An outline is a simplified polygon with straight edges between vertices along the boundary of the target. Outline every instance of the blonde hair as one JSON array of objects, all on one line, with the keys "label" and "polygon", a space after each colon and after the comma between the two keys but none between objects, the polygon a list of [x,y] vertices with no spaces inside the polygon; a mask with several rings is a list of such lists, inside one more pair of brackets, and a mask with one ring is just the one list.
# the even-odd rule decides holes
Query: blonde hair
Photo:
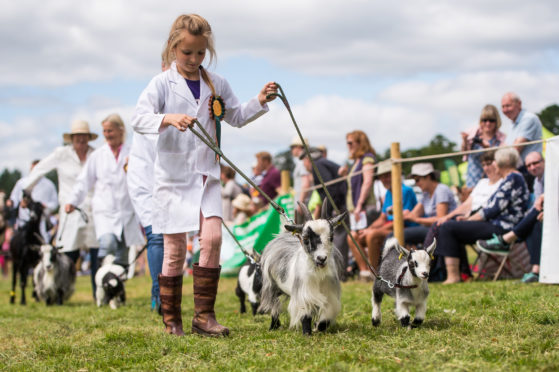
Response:
[{"label": "blonde hair", "polygon": [[123,144],[125,142],[126,134],[126,130],[125,125],[120,115],[119,115],[115,113],[108,115],[106,118],[101,121],[102,124],[106,122],[108,122],[112,124],[120,130],[122,131],[122,140]]},{"label": "blonde hair", "polygon": [[357,145],[357,149],[353,155],[353,159],[361,158],[364,154],[368,153],[372,153],[376,158],[376,152],[370,143],[367,134],[360,130],[355,130],[346,134],[346,139],[350,138],[355,141]]},{"label": "blonde hair", "polygon": [[498,109],[494,105],[488,104],[483,107],[483,108],[480,115],[480,122],[485,119],[492,119],[496,121],[496,130],[500,129],[501,124],[501,120]]},{"label": "blonde hair", "polygon": [[[181,15],[174,21],[170,31],[166,47],[162,54],[163,61],[172,61],[176,59],[175,50],[176,46],[183,40],[183,30],[194,36],[201,36],[205,38],[207,42],[207,49],[210,55],[209,65],[211,65],[216,57],[213,35],[211,27],[207,20],[196,14],[187,14],[185,15]],[[201,65],[201,75],[204,81],[210,88],[214,96],[216,95],[215,88],[205,69]]]}]

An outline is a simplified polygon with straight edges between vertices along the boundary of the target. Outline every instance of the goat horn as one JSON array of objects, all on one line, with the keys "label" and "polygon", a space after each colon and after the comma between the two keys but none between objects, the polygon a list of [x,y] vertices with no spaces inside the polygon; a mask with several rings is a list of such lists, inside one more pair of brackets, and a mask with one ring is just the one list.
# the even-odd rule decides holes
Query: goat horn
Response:
[{"label": "goat horn", "polygon": [[310,212],[305,204],[299,201],[297,202],[303,213],[304,220],[305,222],[308,221],[313,220],[312,214]]},{"label": "goat horn", "polygon": [[39,234],[35,232],[34,231],[34,235],[42,245],[46,244],[46,243],[42,236]]},{"label": "goat horn", "polygon": [[328,217],[327,212],[328,208],[327,203],[328,205],[328,199],[326,198],[323,203],[322,205],[321,212],[321,218],[323,219],[327,219]]}]

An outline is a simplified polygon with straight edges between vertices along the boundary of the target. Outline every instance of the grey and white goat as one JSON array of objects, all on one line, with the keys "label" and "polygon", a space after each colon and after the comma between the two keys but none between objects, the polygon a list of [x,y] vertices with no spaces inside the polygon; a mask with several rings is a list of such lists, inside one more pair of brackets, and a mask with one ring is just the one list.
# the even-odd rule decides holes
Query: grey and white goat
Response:
[{"label": "grey and white goat", "polygon": [[[303,204],[299,204],[304,213],[305,223],[296,225],[284,225],[288,231],[279,235],[266,246],[261,259],[263,282],[259,311],[263,313],[270,313],[272,318],[270,329],[277,329],[280,325],[279,317],[282,305],[280,298],[284,295],[289,297],[288,311],[290,315],[290,327],[294,329],[300,322],[303,334],[308,335],[312,334],[312,323],[314,318],[318,331],[325,331],[330,324],[334,322],[341,309],[341,294],[340,277],[342,270],[342,256],[338,249],[333,245],[333,235],[334,229],[344,218],[347,212],[330,219],[326,219],[326,201],[323,206],[321,219],[313,220],[309,211]],[[301,235],[301,239],[295,234]]]},{"label": "grey and white goat", "polygon": [[57,304],[62,305],[64,301],[68,300],[74,292],[76,277],[76,270],[73,262],[68,256],[58,251],[58,249],[49,244],[42,244],[40,248],[40,260],[34,270],[33,278],[34,282],[35,292],[39,300],[44,300],[47,305]]},{"label": "grey and white goat", "polygon": [[436,247],[436,239],[426,250],[408,250],[400,245],[396,238],[391,238],[385,243],[379,269],[379,276],[390,282],[391,286],[376,278],[373,286],[372,301],[372,326],[378,326],[381,321],[381,303],[384,293],[395,298],[395,313],[402,326],[406,327],[410,326],[410,306],[415,306],[415,316],[411,327],[417,327],[424,321],[426,312],[429,290],[427,281],[429,276],[433,253]]},{"label": "grey and white goat", "polygon": [[235,292],[240,301],[240,313],[246,313],[245,298],[247,298],[252,308],[252,314],[256,316],[259,305],[262,287],[262,271],[260,263],[261,256],[256,252],[250,256],[250,262],[242,266],[239,272],[237,286]]}]

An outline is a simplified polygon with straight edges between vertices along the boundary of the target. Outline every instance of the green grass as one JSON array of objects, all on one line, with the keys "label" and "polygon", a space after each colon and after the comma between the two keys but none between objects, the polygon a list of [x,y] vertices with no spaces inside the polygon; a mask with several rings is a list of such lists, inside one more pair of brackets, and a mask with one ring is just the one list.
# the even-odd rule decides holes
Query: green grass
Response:
[{"label": "green grass", "polygon": [[[343,308],[336,325],[324,334],[315,333],[310,337],[303,337],[300,331],[286,329],[287,315],[282,317],[282,327],[276,331],[268,331],[269,316],[239,315],[238,301],[234,294],[236,279],[221,279],[216,309],[219,321],[231,328],[231,337],[214,339],[190,335],[180,338],[164,334],[161,318],[149,310],[149,277],[137,277],[127,282],[128,304],[116,310],[94,307],[88,277],[79,277],[74,297],[64,306],[48,307],[31,299],[27,306],[9,305],[9,280],[0,280],[0,370],[15,371],[44,370],[69,371],[157,370],[172,371],[303,370],[353,371],[368,370],[393,371],[400,370],[437,371],[508,371],[559,370],[559,294],[557,286],[537,284],[523,285],[511,281],[466,283],[447,286],[432,283],[426,320],[421,328],[412,330],[401,328],[393,313],[393,299],[386,297],[383,303],[383,320],[379,328],[371,325],[370,283],[344,282],[342,296]],[[188,333],[193,310],[191,278],[186,278],[183,290],[183,320]]]}]

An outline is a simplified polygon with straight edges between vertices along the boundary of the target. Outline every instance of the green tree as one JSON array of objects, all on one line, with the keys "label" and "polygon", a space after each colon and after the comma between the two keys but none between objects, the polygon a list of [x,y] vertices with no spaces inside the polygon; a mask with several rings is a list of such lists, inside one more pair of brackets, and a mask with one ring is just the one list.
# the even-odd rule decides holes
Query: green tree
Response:
[{"label": "green tree", "polygon": [[541,111],[538,115],[541,121],[543,126],[554,134],[559,136],[559,107],[556,103],[547,107]]},{"label": "green tree", "polygon": [[0,175],[0,190],[4,190],[5,191],[8,198],[16,182],[20,179],[22,175],[20,171],[16,169],[13,171],[8,170],[10,169],[4,169],[2,173]]}]

